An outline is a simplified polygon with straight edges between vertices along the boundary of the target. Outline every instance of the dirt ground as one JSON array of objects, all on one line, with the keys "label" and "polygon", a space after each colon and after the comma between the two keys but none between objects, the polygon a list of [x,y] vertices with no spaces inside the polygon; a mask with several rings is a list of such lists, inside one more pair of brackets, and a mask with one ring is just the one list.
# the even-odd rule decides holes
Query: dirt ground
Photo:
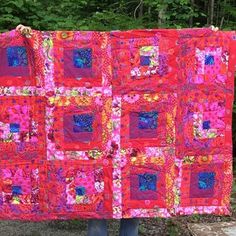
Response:
[{"label": "dirt ground", "polygon": [[[87,221],[72,220],[74,221],[48,221],[36,223],[34,222],[10,221],[0,221],[0,236],[86,236],[87,225]],[[235,216],[227,217],[222,217],[211,215],[205,215],[203,216],[196,215],[192,216],[177,217],[170,219],[162,219],[158,218],[154,219],[141,219],[139,230],[139,235],[142,236],[191,236],[191,235],[187,227],[187,223],[192,223],[229,221],[236,220]],[[109,229],[109,236],[118,236],[119,221],[115,220],[110,220],[108,225]]]},{"label": "dirt ground", "polygon": [[[140,222],[139,232],[139,236],[192,236],[187,226],[188,223],[204,223],[223,222],[236,221],[236,178],[234,181],[233,189],[231,197],[232,216],[224,217],[212,215],[197,215],[176,217],[168,219],[158,218],[141,219]],[[12,221],[0,221],[0,236],[86,236],[87,226],[87,220],[71,220],[69,221],[54,221],[34,222]],[[109,220],[108,225],[109,232],[109,236],[118,236],[119,224],[119,220]]]}]

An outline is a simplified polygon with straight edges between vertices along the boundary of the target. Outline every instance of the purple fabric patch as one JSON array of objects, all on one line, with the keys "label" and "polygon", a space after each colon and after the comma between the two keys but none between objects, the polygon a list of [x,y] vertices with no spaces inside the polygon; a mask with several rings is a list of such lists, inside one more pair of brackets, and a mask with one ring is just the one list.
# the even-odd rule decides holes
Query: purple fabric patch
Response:
[{"label": "purple fabric patch", "polygon": [[140,56],[140,64],[143,66],[149,66],[150,64],[150,56]]},{"label": "purple fabric patch", "polygon": [[156,187],[157,177],[155,174],[144,173],[146,174],[140,174],[138,175],[139,179],[139,188],[141,191],[145,191],[150,190],[156,191]]},{"label": "purple fabric patch", "polygon": [[85,187],[81,186],[75,188],[76,192],[76,195],[81,196],[85,195],[86,189],[85,191]]},{"label": "purple fabric patch", "polygon": [[74,49],[73,54],[73,56],[74,66],[78,68],[91,68],[92,66],[92,49],[90,48],[82,48],[78,49]]},{"label": "purple fabric patch", "polygon": [[161,76],[163,76],[167,74],[168,72],[167,56],[163,54],[160,54],[158,57],[159,63],[158,70],[158,74]]},{"label": "purple fabric patch", "polygon": [[150,112],[140,112],[139,115],[139,125],[138,123],[139,129],[156,129],[157,127],[157,121],[158,113],[154,111]]},{"label": "purple fabric patch", "polygon": [[[11,50],[9,52],[9,48],[0,48],[0,76],[20,76],[25,77],[29,76],[29,70],[28,65],[26,65],[22,66],[22,58],[20,59],[21,58],[16,59],[17,56],[16,55],[14,56],[9,54]],[[15,65],[14,67],[12,63],[16,64]],[[9,63],[10,61],[10,65]]]},{"label": "purple fabric patch", "polygon": [[205,58],[205,65],[214,65],[214,56],[212,55],[206,55]]},{"label": "purple fabric patch", "polygon": [[77,114],[73,115],[74,124],[73,131],[76,132],[93,132],[93,128],[92,123],[93,125],[93,116],[89,114],[80,114],[76,115]]},{"label": "purple fabric patch", "polygon": [[203,124],[203,129],[210,129],[210,121],[208,120],[206,121],[204,121]]},{"label": "purple fabric patch", "polygon": [[23,66],[27,66],[28,64],[28,62],[26,48],[22,46],[14,46],[12,47],[8,47],[7,50],[8,65],[14,67]]},{"label": "purple fabric patch", "polygon": [[64,64],[64,75],[65,77],[74,78],[79,78],[77,79],[84,78],[93,78],[94,76],[94,74],[92,68],[86,67],[82,68],[78,67],[75,67],[74,60],[74,49],[68,49],[64,48],[64,52],[63,54],[64,60],[63,58]]},{"label": "purple fabric patch", "polygon": [[10,123],[10,132],[12,133],[16,133],[20,132],[20,124],[16,123]]},{"label": "purple fabric patch", "polygon": [[130,128],[129,126],[130,134],[130,139],[143,138],[156,138],[157,136],[158,129],[140,129],[140,112],[130,112],[129,117],[129,122]]},{"label": "purple fabric patch", "polygon": [[87,131],[81,132],[74,132],[74,119],[73,115],[69,115],[65,114],[63,118],[63,124],[64,131],[63,129],[64,135],[64,141],[67,142],[88,142],[92,141],[93,136],[93,132],[85,132]]},{"label": "purple fabric patch", "polygon": [[12,194],[14,195],[18,195],[22,194],[22,190],[21,186],[12,186]]},{"label": "purple fabric patch", "polygon": [[[202,178],[201,180],[201,173],[205,173],[204,172],[196,173],[198,172],[193,172],[191,173],[191,177],[190,184],[191,182],[190,191],[190,198],[209,198],[213,197],[214,193],[214,186],[211,187],[213,188],[203,188],[199,187],[204,185],[203,180]],[[206,179],[205,180],[206,182]]]},{"label": "purple fabric patch", "polygon": [[198,183],[199,189],[212,189],[214,188],[215,180],[215,173],[213,172],[200,172],[198,175]]},{"label": "purple fabric patch", "polygon": [[[155,189],[153,188],[146,188],[145,191],[140,189],[140,175],[144,176],[145,173],[141,174],[140,173],[138,174],[132,173],[130,176],[130,198],[134,200],[157,200],[157,191],[150,189]],[[158,176],[158,172],[155,172],[155,176],[157,177]],[[154,173],[150,174],[150,175],[154,176]],[[155,180],[155,185],[156,187],[156,182],[157,178]]]}]

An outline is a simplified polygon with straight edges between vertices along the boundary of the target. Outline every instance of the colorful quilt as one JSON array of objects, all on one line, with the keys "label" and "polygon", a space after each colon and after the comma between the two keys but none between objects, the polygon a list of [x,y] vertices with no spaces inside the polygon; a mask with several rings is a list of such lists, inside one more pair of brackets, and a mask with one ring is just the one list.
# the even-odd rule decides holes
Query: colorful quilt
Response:
[{"label": "colorful quilt", "polygon": [[179,215],[202,214],[231,215],[230,198],[232,186],[232,107],[234,91],[234,76],[236,61],[236,31],[214,32],[210,29],[197,29],[170,30],[164,29],[99,32],[64,31],[50,32],[33,31],[33,38],[27,38],[14,31],[7,32],[0,35],[0,219],[42,220],[59,219],[157,217],[169,217]]}]

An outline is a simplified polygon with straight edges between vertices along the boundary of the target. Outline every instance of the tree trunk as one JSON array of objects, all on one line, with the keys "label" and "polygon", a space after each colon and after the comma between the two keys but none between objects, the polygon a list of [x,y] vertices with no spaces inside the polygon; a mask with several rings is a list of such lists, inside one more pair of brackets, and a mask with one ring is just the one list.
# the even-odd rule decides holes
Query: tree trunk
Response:
[{"label": "tree trunk", "polygon": [[209,14],[210,12],[209,17],[209,24],[212,25],[213,25],[214,21],[214,0],[210,0],[210,7],[209,5],[210,9]]},{"label": "tree trunk", "polygon": [[163,5],[161,9],[159,10],[158,15],[158,26],[162,26],[165,22],[165,14],[167,7],[166,5]]},{"label": "tree trunk", "polygon": [[139,8],[139,18],[142,18],[143,16],[143,1],[142,1]]},{"label": "tree trunk", "polygon": [[[193,17],[191,14],[189,21],[189,26],[190,28],[193,27]],[[194,1],[195,0],[191,0],[191,7],[194,13],[194,3],[195,5]]]}]

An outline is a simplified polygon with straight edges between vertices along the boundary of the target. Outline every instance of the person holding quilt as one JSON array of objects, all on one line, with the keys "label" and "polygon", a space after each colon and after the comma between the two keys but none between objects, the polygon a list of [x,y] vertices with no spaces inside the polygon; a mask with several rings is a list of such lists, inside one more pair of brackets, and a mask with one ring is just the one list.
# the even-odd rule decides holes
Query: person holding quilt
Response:
[{"label": "person holding quilt", "polygon": [[[90,219],[88,222],[88,230],[87,235],[90,236],[106,236],[108,235],[107,224],[107,220],[103,219]],[[139,219],[133,218],[129,219],[121,219],[120,224],[120,231],[119,236],[138,236]],[[16,30],[26,37],[29,38],[32,36],[33,32],[31,28],[23,25],[21,24],[16,27]]]}]

